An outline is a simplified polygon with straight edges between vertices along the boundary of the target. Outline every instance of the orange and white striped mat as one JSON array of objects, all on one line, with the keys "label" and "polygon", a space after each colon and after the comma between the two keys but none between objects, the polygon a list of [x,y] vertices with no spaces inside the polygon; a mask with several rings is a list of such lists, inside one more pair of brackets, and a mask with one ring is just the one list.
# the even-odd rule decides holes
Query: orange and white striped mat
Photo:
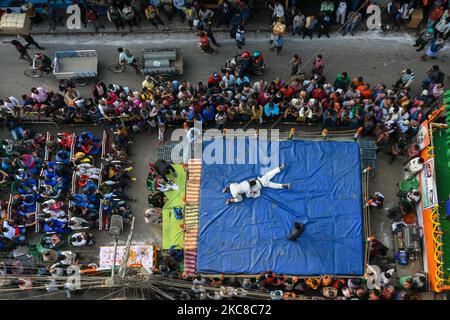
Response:
[{"label": "orange and white striped mat", "polygon": [[185,250],[197,250],[198,223],[198,206],[194,205],[187,205],[185,208],[185,221],[186,229],[184,241],[184,246]]},{"label": "orange and white striped mat", "polygon": [[186,190],[186,204],[198,205],[200,188],[201,174],[202,163],[200,159],[190,159],[188,162],[188,178]]},{"label": "orange and white striped mat", "polygon": [[187,227],[191,227],[199,225],[198,224],[198,206],[196,205],[186,205],[185,208],[185,224]]},{"label": "orange and white striped mat", "polygon": [[185,233],[184,249],[187,250],[195,250],[196,252],[198,245],[197,241],[198,231],[198,227],[194,227],[196,228],[189,228],[190,231]]},{"label": "orange and white striped mat", "polygon": [[185,251],[184,256],[184,271],[189,274],[195,274],[196,270],[196,265],[198,238],[199,208],[198,208],[201,179],[202,163],[200,159],[190,159],[188,162],[188,179],[186,189],[185,223],[186,227],[184,242],[184,247]]},{"label": "orange and white striped mat", "polygon": [[193,181],[189,180],[186,187],[186,204],[198,205],[199,203],[200,185],[200,181],[196,180],[197,181]]},{"label": "orange and white striped mat", "polygon": [[192,179],[198,178],[199,180],[201,177],[201,175],[202,163],[200,159],[190,159],[188,162],[188,166],[189,180]]},{"label": "orange and white striped mat", "polygon": [[185,250],[184,253],[184,272],[185,272],[189,275],[195,274],[196,272],[196,267],[197,251],[187,250]]}]

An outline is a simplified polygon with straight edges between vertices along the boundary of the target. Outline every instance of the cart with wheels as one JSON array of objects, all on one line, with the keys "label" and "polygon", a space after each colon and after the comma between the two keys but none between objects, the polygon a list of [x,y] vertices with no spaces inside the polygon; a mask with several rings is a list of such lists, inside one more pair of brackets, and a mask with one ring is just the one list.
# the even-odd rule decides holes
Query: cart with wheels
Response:
[{"label": "cart with wheels", "polygon": [[64,80],[72,80],[75,84],[84,85],[89,81],[89,79],[97,77],[98,71],[98,58],[95,50],[75,50],[71,51],[61,51],[55,52],[54,60],[53,64],[54,68],[53,72],[57,79]]}]

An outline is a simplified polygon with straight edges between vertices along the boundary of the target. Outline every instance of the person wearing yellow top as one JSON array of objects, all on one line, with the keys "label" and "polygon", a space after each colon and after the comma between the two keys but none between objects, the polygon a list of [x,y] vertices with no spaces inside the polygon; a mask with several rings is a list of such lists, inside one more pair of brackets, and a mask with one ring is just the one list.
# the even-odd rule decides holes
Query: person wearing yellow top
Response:
[{"label": "person wearing yellow top", "polygon": [[154,93],[155,91],[155,84],[152,80],[150,76],[146,76],[144,81],[142,83],[142,89],[148,89],[152,92]]},{"label": "person wearing yellow top", "polygon": [[193,21],[198,18],[198,15],[196,10],[192,6],[189,2],[185,7],[183,11],[185,15],[188,22],[189,27],[192,31],[193,25]]},{"label": "person wearing yellow top", "polygon": [[118,125],[117,126],[117,131],[115,133],[120,139],[124,139],[125,138],[128,136],[128,131],[126,127],[126,126],[120,124]]},{"label": "person wearing yellow top", "polygon": [[259,123],[262,124],[263,122],[263,108],[261,105],[257,104],[256,103],[253,107],[252,105],[252,120],[259,120]]},{"label": "person wearing yellow top", "polygon": [[317,290],[320,285],[321,287],[321,280],[320,278],[316,278],[310,277],[312,278],[307,278],[306,281],[305,281],[308,287],[314,290]]},{"label": "person wearing yellow top", "polygon": [[144,87],[141,94],[141,99],[144,101],[149,101],[153,100],[153,95],[151,91],[148,87]]},{"label": "person wearing yellow top", "polygon": [[164,27],[164,23],[161,18],[159,14],[159,10],[154,6],[151,4],[149,4],[145,10],[145,14],[148,20],[156,29],[158,28],[158,24],[160,24]]},{"label": "person wearing yellow top", "polygon": [[351,86],[353,85],[357,87],[362,86],[366,85],[365,84],[365,82],[363,78],[364,77],[359,76],[359,77],[352,80],[351,85]]}]

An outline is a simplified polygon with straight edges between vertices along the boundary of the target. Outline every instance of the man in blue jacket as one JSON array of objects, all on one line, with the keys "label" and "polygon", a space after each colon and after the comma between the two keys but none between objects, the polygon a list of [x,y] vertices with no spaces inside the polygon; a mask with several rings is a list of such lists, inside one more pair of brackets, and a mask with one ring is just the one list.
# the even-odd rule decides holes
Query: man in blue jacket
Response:
[{"label": "man in blue jacket", "polygon": [[270,120],[271,119],[275,119],[279,114],[279,106],[271,101],[269,101],[264,107],[264,113],[266,118]]},{"label": "man in blue jacket", "polygon": [[175,8],[175,11],[179,13],[183,23],[184,23],[186,18],[184,13],[185,7],[185,1],[183,0],[173,0],[173,4]]}]

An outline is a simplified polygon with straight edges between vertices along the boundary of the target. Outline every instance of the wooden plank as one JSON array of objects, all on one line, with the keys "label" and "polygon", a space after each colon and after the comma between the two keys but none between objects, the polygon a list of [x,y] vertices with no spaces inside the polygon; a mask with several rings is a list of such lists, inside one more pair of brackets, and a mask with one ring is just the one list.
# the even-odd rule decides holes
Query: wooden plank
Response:
[{"label": "wooden plank", "polygon": [[[102,231],[103,231],[103,218],[102,201],[104,199],[100,199],[99,210],[99,230]],[[100,167],[100,172],[99,176],[98,185],[97,191],[99,191],[101,183],[102,184],[104,167],[103,162]]]},{"label": "wooden plank", "polygon": [[12,207],[13,195],[11,194],[10,193],[9,200],[7,208],[7,216],[8,220],[11,220],[12,218],[12,211],[11,213]]},{"label": "wooden plank", "polygon": [[40,203],[37,203],[37,206],[35,214],[35,233],[39,233],[40,231],[40,224],[38,220],[38,213],[40,212],[41,208],[41,207]]},{"label": "wooden plank", "polygon": [[72,159],[74,155],[74,150],[76,142],[75,139],[76,139],[76,135],[74,132],[71,136],[72,143],[70,147],[71,151],[70,149],[70,153],[71,159]]},{"label": "wooden plank", "polygon": [[51,139],[50,133],[48,131],[46,134],[46,140],[44,152],[45,153],[44,158],[45,161],[49,161],[49,153],[48,146],[47,146]]},{"label": "wooden plank", "polygon": [[103,161],[106,157],[107,152],[106,151],[106,145],[108,133],[107,133],[106,130],[103,131],[102,144],[101,158]]}]

